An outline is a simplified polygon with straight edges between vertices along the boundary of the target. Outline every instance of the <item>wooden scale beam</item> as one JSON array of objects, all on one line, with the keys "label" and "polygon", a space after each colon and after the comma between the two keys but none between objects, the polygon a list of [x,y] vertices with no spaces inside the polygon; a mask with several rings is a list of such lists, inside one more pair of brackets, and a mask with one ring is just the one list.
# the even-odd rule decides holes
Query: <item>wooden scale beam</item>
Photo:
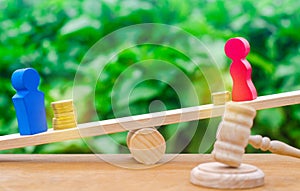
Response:
[{"label": "wooden scale beam", "polygon": [[[147,127],[152,127],[190,121],[203,119],[220,116],[224,113],[224,105],[217,105],[209,104],[207,105],[197,106],[172,110],[139,115],[95,122],[80,124],[77,127],[63,130],[56,130],[50,129],[46,132],[33,135],[22,136],[19,134],[13,134],[2,136],[0,136],[0,150],[10,149],[56,142],[86,137],[96,136],[140,129]],[[296,91],[257,97],[257,99],[250,101],[244,101],[239,103],[251,106],[258,110],[259,110],[297,104],[300,104],[300,90]]]}]

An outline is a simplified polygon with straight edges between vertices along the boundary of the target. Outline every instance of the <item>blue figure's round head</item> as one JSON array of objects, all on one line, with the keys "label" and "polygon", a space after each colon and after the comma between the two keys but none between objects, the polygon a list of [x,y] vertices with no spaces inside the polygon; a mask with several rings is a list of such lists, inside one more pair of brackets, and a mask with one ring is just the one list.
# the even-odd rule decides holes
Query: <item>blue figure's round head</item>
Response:
[{"label": "blue figure's round head", "polygon": [[38,73],[35,69],[31,68],[24,68],[26,69],[21,69],[17,70],[12,74],[11,81],[13,86],[17,91],[20,90],[37,90],[38,84],[39,86],[40,78]]}]

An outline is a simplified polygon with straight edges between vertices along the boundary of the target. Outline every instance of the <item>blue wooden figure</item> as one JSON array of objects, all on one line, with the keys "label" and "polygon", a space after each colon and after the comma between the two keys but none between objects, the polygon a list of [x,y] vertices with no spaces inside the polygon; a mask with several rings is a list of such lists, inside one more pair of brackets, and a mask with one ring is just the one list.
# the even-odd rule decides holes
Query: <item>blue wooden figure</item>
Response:
[{"label": "blue wooden figure", "polygon": [[40,81],[40,78],[38,73],[35,69],[31,68],[21,69],[17,70],[13,73],[11,78],[12,84],[14,88],[17,92],[12,99],[16,112],[20,135],[31,135],[47,131],[46,113],[45,111],[44,96],[43,92],[42,92],[37,89]]}]

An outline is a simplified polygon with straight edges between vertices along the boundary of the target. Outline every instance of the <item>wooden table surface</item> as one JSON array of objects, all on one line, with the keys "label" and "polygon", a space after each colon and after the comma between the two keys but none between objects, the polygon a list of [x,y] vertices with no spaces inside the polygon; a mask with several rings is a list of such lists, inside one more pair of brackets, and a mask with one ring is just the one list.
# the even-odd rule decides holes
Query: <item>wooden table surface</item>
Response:
[{"label": "wooden table surface", "polygon": [[[178,155],[173,160],[155,167],[141,170],[127,169],[117,167],[102,160],[95,155],[0,155],[0,162],[1,160],[0,171],[1,175],[0,180],[0,190],[6,191],[31,190],[53,190],[57,191],[62,190],[66,191],[73,190],[102,191],[113,190],[119,191],[124,190],[149,190],[153,191],[164,190],[180,190],[184,191],[203,190],[214,190],[196,186],[190,183],[189,179],[191,169],[200,163],[212,161],[211,155],[195,154],[189,154],[187,155]],[[252,190],[284,190],[293,191],[300,190],[300,160],[294,158],[269,154],[248,154],[244,156],[244,163],[255,165],[264,171],[265,175],[265,186],[253,189]],[[106,159],[123,165],[132,168],[144,167],[132,160],[131,155],[105,155]],[[166,155],[163,160],[174,157],[171,155]]]}]

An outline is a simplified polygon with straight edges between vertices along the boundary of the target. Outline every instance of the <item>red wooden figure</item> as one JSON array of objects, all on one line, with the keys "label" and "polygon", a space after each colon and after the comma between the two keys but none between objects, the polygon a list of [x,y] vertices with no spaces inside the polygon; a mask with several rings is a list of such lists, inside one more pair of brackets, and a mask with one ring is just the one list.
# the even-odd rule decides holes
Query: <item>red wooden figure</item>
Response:
[{"label": "red wooden figure", "polygon": [[232,61],[230,68],[230,73],[233,81],[232,96],[232,101],[246,101],[253,100],[257,98],[257,92],[251,78],[252,70],[250,63],[246,60],[246,56],[247,56],[250,50],[250,46],[247,40],[243,38],[239,37],[235,38],[232,38],[227,41],[225,45],[225,53]]}]

